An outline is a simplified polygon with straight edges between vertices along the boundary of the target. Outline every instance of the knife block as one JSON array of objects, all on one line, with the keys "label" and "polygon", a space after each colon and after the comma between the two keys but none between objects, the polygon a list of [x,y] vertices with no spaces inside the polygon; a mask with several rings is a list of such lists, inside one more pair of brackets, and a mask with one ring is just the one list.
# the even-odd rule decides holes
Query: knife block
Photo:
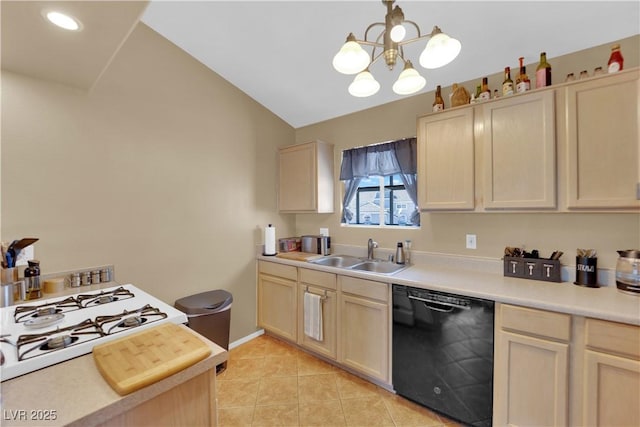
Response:
[{"label": "knife block", "polygon": [[552,282],[561,282],[561,265],[559,260],[539,259],[533,258],[511,257],[503,257],[504,265],[504,276]]}]

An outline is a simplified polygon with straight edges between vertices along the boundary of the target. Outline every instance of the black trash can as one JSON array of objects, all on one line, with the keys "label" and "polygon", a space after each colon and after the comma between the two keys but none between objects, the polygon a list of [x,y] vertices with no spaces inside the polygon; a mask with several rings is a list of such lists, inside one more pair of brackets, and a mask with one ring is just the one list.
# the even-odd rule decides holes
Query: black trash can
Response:
[{"label": "black trash can", "polygon": [[[228,350],[229,344],[230,319],[231,309],[233,299],[232,294],[224,290],[213,290],[185,297],[175,301],[175,308],[183,312],[187,315],[189,327],[225,349]],[[217,374],[226,369],[226,361],[216,367]]]}]

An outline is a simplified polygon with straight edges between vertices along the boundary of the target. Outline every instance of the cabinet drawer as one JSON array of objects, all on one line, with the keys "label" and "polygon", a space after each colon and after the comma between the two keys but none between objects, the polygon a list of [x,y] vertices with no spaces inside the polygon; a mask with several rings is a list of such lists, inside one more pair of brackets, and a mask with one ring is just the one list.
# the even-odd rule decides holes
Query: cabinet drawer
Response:
[{"label": "cabinet drawer", "polygon": [[389,284],[350,277],[344,276],[340,276],[341,291],[344,292],[362,296],[364,297],[376,299],[381,301],[388,302],[388,294]]},{"label": "cabinet drawer", "polygon": [[334,290],[338,289],[337,288],[337,282],[336,275],[331,273],[323,272],[315,270],[301,268],[299,269],[300,275],[300,282],[302,283],[311,284]]},{"label": "cabinet drawer", "polygon": [[271,262],[259,261],[259,272],[263,274],[286,278],[292,280],[297,281],[297,268],[293,266],[285,265]]},{"label": "cabinet drawer", "polygon": [[570,341],[571,315],[515,306],[500,304],[500,310],[502,322],[501,325],[502,329],[511,330],[533,335],[559,340],[566,341]]},{"label": "cabinet drawer", "polygon": [[586,319],[586,344],[589,348],[598,349],[621,354],[637,359],[640,358],[640,327],[632,325],[593,319]]}]

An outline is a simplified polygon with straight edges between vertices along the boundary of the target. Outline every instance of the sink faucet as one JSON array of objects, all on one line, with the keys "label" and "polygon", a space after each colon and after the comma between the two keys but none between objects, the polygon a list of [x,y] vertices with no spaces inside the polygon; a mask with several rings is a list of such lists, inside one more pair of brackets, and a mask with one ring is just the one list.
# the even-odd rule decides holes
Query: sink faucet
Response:
[{"label": "sink faucet", "polygon": [[374,258],[374,248],[378,247],[378,243],[372,240],[374,239],[370,238],[368,239],[367,248],[367,259],[369,260],[373,260]]}]

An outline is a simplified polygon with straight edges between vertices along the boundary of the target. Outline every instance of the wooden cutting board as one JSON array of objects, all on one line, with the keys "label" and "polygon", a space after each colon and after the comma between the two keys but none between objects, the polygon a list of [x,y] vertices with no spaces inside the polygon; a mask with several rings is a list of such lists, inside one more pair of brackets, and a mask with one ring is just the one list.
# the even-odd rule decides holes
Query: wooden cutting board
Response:
[{"label": "wooden cutting board", "polygon": [[171,323],[164,324],[105,343],[95,346],[93,350],[93,355],[97,368],[103,377],[115,391],[121,395],[125,395],[149,385],[180,371],[207,357],[211,352],[209,345],[195,335],[181,326]]},{"label": "wooden cutting board", "polygon": [[277,254],[276,257],[287,259],[299,261],[307,261],[322,257],[322,255],[318,254],[302,252],[283,252]]}]

